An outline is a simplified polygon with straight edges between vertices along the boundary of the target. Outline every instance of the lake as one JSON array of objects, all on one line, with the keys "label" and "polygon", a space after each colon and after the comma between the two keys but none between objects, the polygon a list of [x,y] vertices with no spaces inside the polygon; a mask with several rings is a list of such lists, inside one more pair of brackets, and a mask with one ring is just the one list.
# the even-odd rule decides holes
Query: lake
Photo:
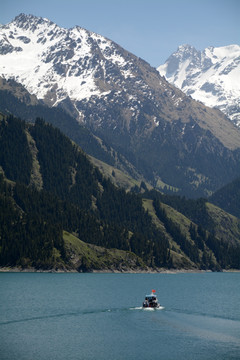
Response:
[{"label": "lake", "polygon": [[[91,274],[65,273],[61,274],[45,273],[0,273],[0,356],[1,360],[75,360],[79,359],[88,360],[144,360],[149,359],[178,360],[223,360],[240,359],[240,273],[152,274]],[[159,310],[143,310],[141,306],[146,294],[154,289],[163,308]]]}]

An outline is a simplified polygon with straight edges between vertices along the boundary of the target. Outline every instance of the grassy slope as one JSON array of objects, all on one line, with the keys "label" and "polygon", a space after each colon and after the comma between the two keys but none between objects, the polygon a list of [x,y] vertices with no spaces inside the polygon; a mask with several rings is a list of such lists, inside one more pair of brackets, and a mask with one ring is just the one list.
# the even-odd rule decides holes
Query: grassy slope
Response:
[{"label": "grassy slope", "polygon": [[226,212],[220,208],[210,203],[207,203],[207,208],[208,212],[214,221],[215,225],[215,229],[217,238],[226,240],[227,241],[232,244],[240,244],[240,219]]},{"label": "grassy slope", "polygon": [[104,270],[113,271],[128,271],[147,270],[147,268],[143,261],[134,254],[130,252],[114,249],[108,249],[90,244],[85,243],[72,234],[64,231],[63,236],[65,244],[67,255],[69,261],[68,266],[72,269],[80,271]]},{"label": "grassy slope", "polygon": [[117,186],[122,187],[128,191],[129,190],[136,185],[140,187],[141,180],[136,180],[134,179],[130,176],[122,171],[95,158],[91,156],[89,156],[90,161],[108,178],[110,178],[111,182],[115,184]]},{"label": "grassy slope", "polygon": [[[138,176],[135,169],[134,168],[135,174],[135,178],[134,178],[130,175],[129,174],[127,170],[125,172],[102,161],[91,156],[88,156],[90,160],[93,164],[94,165],[99,168],[102,173],[108,178],[110,178],[111,182],[115,184],[115,185],[123,188],[127,191],[128,191],[133,187],[137,185],[140,188],[142,180],[146,185],[149,190],[150,190],[154,187],[148,183],[145,178],[141,177],[138,173]],[[156,185],[158,189],[162,189],[165,187],[169,190],[170,190],[177,193],[178,189],[171,186],[166,183],[164,183],[159,177]]]},{"label": "grassy slope", "polygon": [[[223,240],[228,243],[234,245],[240,244],[240,219],[226,212],[220,208],[210,203],[206,203],[207,210],[215,225],[215,236],[219,241]],[[182,252],[179,246],[175,243],[171,237],[167,232],[163,224],[157,217],[151,200],[145,198],[143,201],[144,208],[148,211],[152,218],[154,223],[163,230],[165,234],[168,238],[171,246],[175,251],[171,249],[171,253],[173,260],[173,265],[176,267],[191,267],[192,264],[190,259]],[[181,231],[186,237],[190,242],[192,242],[189,231],[189,229],[191,222],[188,218],[171,207],[167,205],[162,203],[162,205],[165,210],[168,217],[175,223],[180,227]],[[215,258],[212,253],[212,260],[215,261]],[[208,250],[210,256],[212,252]],[[200,249],[200,257],[202,253]]]},{"label": "grassy slope", "polygon": [[[153,206],[153,201],[149,199],[143,199],[143,205],[145,209],[150,214],[155,225],[162,230],[169,241],[171,249],[170,250],[174,268],[195,268],[194,264],[181,250],[179,245],[172,239],[171,235],[167,233],[163,223],[160,221],[156,215],[155,210]],[[191,221],[181,214],[172,208],[167,205],[162,204],[169,218],[170,216],[172,220],[180,225],[181,231],[189,237],[188,229],[190,225]]]}]

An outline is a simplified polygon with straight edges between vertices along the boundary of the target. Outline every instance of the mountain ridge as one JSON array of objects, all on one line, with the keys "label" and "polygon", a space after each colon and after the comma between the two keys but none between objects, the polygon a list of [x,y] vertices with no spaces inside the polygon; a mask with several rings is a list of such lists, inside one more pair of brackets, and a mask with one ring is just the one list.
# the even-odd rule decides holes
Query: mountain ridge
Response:
[{"label": "mountain ridge", "polygon": [[[188,196],[206,196],[240,175],[237,165],[240,157],[240,141],[239,130],[219,111],[208,108],[192,99],[170,84],[153,68],[143,60],[128,52],[112,41],[94,33],[89,32],[78,27],[68,30],[60,28],[55,24],[36,17],[28,17],[22,14],[11,23],[1,27],[1,40],[6,45],[0,59],[2,66],[1,76],[7,79],[14,79],[23,85],[32,93],[49,105],[63,108],[79,122],[125,157],[152,186],[156,186],[160,183],[166,183]],[[213,164],[216,169],[211,171]]]}]

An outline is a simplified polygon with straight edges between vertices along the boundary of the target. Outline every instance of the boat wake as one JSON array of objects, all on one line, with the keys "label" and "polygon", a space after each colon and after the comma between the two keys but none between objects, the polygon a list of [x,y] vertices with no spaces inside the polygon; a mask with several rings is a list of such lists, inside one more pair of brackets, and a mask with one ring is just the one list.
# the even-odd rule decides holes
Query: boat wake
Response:
[{"label": "boat wake", "polygon": [[94,315],[102,313],[115,312],[117,312],[123,310],[127,310],[125,309],[119,309],[114,308],[110,309],[97,309],[87,310],[72,312],[67,312],[55,314],[45,314],[47,315],[28,317],[20,319],[2,320],[0,322],[0,326],[5,325],[7,325],[17,323],[32,321],[50,319],[54,318],[71,317],[89,315],[93,314]]},{"label": "boat wake", "polygon": [[69,312],[54,314],[48,314],[40,316],[26,317],[26,318],[3,320],[2,318],[0,321],[0,326],[7,325],[24,322],[41,320],[48,319],[65,317],[76,316],[81,316],[93,314],[94,315],[102,313],[113,313],[132,310],[142,310],[147,311],[162,310],[165,308],[161,306],[158,308],[145,308],[141,306],[137,307],[127,308],[111,308],[86,310],[73,312]]}]

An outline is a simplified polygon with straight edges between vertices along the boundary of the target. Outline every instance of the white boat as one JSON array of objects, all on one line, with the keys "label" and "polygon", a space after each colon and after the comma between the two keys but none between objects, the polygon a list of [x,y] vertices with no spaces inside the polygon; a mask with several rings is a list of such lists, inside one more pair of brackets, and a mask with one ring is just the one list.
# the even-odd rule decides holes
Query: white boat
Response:
[{"label": "white boat", "polygon": [[160,306],[160,305],[157,298],[156,293],[155,289],[154,291],[153,289],[150,295],[146,295],[145,298],[145,299],[143,303],[143,308],[159,308]]}]

